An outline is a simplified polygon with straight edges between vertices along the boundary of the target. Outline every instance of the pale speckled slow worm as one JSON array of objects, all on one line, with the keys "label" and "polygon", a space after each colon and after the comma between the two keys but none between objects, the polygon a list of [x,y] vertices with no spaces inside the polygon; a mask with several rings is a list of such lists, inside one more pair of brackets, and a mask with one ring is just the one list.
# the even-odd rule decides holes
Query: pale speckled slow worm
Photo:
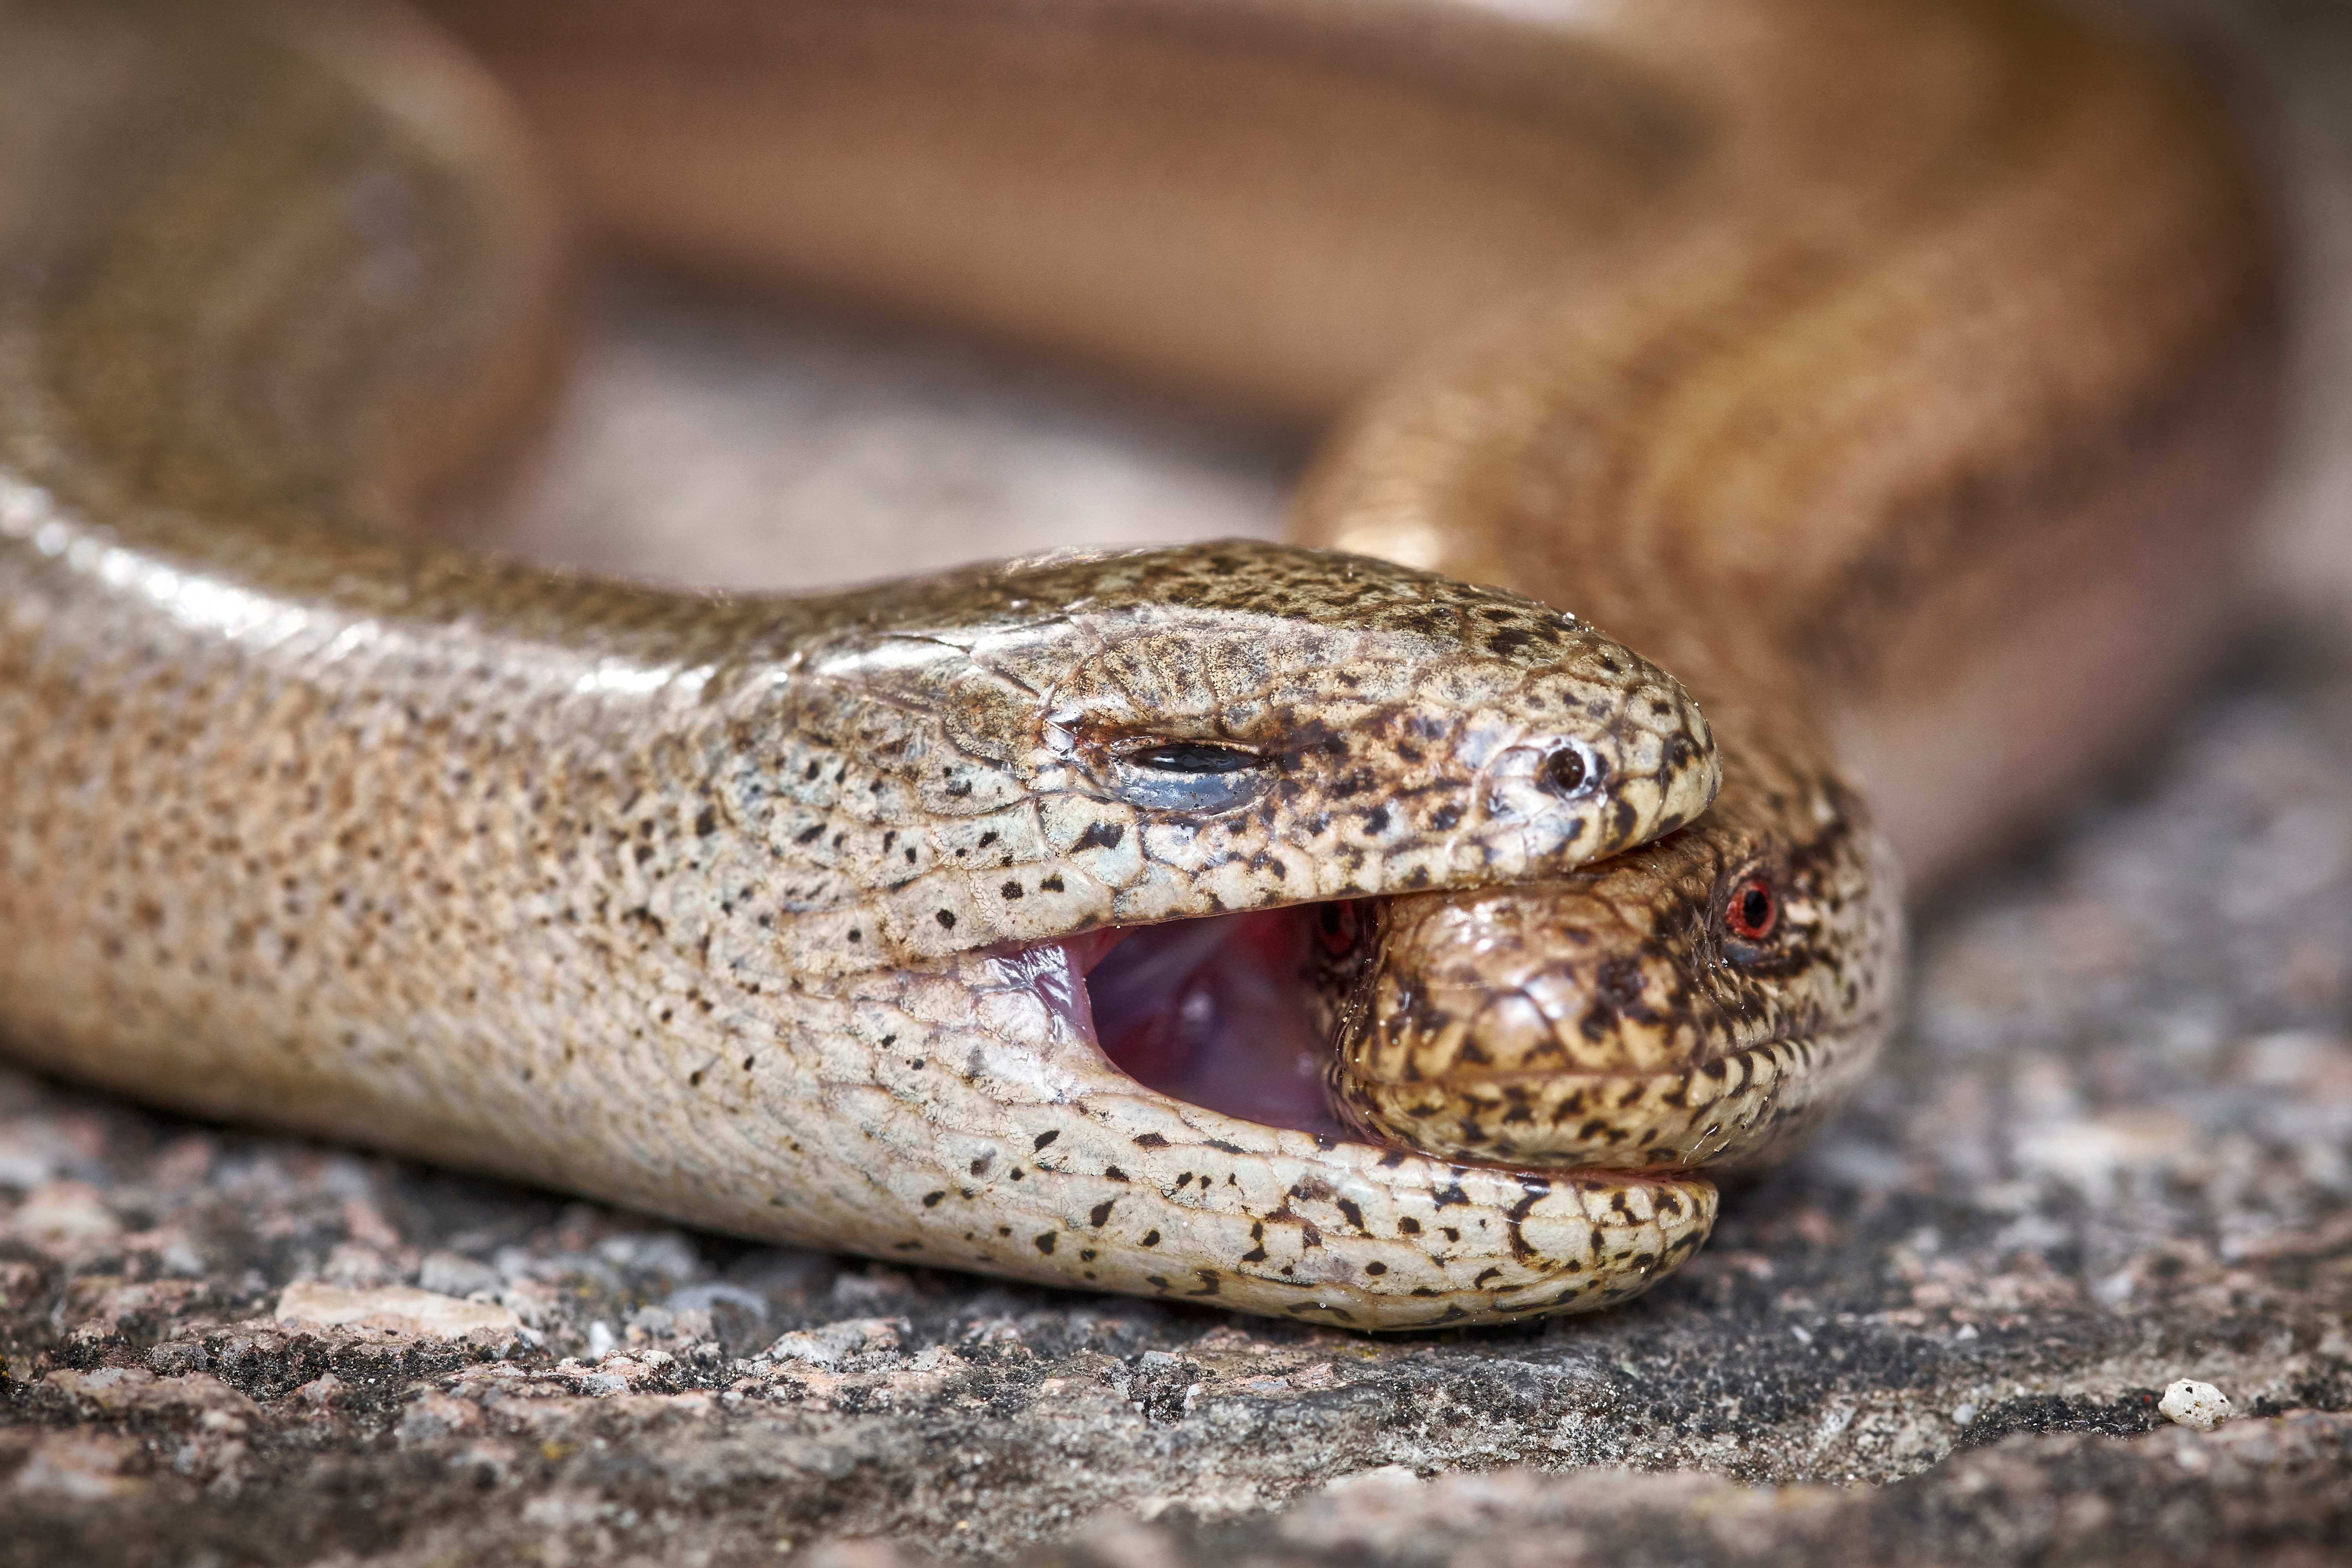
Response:
[{"label": "pale speckled slow worm", "polygon": [[[620,241],[725,279],[947,323],[1296,424],[1351,408],[1303,497],[1303,532],[1359,557],[1236,546],[1049,561],[812,600],[695,598],[481,563],[402,535],[528,417],[562,316],[547,188],[489,80],[392,12],[254,5],[9,5],[0,25],[0,1033],[16,1057],[184,1109],[291,1124],[583,1191],[740,1233],[1372,1328],[1494,1320],[1622,1300],[1689,1253],[1714,1215],[1702,1164],[1766,1157],[1837,1102],[1885,1032],[1900,954],[1892,844],[1928,875],[2011,829],[2146,721],[2205,647],[2269,415],[2275,262],[2242,154],[2200,89],[2164,57],[2019,5],[1799,0],[1488,6],[1426,0],[745,5],[742,0],[448,0],[436,9],[513,93],[581,208]],[[1594,614],[1700,699],[1571,616],[1363,556],[1452,572]],[[1285,1052],[1318,1025],[1332,1037],[1330,1101]],[[1221,1057],[1231,1021],[1280,1015],[1255,1066]]]}]

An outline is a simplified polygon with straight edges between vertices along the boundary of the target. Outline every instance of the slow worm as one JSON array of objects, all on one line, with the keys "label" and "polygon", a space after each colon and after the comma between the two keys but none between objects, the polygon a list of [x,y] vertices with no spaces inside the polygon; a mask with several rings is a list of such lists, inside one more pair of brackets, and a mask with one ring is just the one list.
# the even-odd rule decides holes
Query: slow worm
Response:
[{"label": "slow worm", "polygon": [[[1927,879],[2001,839],[2141,731],[2209,647],[2270,413],[2276,262],[2248,160],[2200,84],[2164,55],[2021,5],[1828,0],[1496,7],[1419,0],[973,5],[449,1],[435,9],[489,72],[404,15],[371,7],[14,5],[0,17],[0,1038],[19,1059],[200,1114],[272,1121],[577,1190],[738,1233],[1375,1329],[1503,1319],[1623,1300],[1703,1241],[1716,1202],[1702,1166],[1769,1158],[1837,1104],[1878,1049],[1900,980],[1899,857]],[[1291,426],[1339,422],[1301,502],[1301,537],[1348,554],[1241,545],[1049,558],[803,600],[679,595],[478,561],[416,534],[529,426],[565,327],[558,190],[618,242],[721,280],[947,325]]]}]

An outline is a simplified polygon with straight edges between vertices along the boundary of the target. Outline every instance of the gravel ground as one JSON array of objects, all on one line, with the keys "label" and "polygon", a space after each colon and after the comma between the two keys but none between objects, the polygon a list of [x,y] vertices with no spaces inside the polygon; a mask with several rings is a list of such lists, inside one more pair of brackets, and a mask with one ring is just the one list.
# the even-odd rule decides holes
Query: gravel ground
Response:
[{"label": "gravel ground", "polygon": [[[823,1563],[844,1568],[933,1557],[1160,1564],[2352,1561],[2352,562],[2338,458],[2352,295],[2330,281],[2349,245],[2352,21],[2322,5],[2231,8],[2225,31],[2282,105],[2314,280],[2296,461],[2273,533],[2274,611],[2230,670],[2105,798],[2086,802],[2038,848],[1925,910],[1914,1017],[1861,1103],[1797,1162],[1735,1194],[1706,1251],[1643,1301],[1599,1318],[1391,1341],[760,1247],[385,1158],[177,1120],[0,1068],[0,1564]],[[908,566],[1083,534],[1140,539],[1269,529],[1286,456],[1106,413],[1071,395],[927,351],[861,348],[654,299],[626,304],[508,542],[609,564],[649,564],[793,582],[853,574],[870,556],[754,553],[746,533],[845,514]],[[2157,1402],[2181,1377],[2215,1384],[2236,1415],[2210,1434],[2170,1424]]]}]

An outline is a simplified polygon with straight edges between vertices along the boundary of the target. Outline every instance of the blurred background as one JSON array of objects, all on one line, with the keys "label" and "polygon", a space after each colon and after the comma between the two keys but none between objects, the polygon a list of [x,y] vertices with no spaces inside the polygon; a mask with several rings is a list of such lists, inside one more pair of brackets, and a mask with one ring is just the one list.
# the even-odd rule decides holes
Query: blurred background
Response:
[{"label": "blurred background", "polygon": [[[646,278],[605,274],[602,321],[552,434],[514,504],[489,524],[485,543],[551,561],[662,579],[786,588],[818,586],[1072,543],[1129,544],[1279,532],[1286,489],[1307,449],[1179,420],[971,353],[730,307]],[[2294,388],[2286,447],[2264,522],[2263,597],[2324,625],[2352,626],[2352,5],[2335,0],[2114,0],[2126,15],[2154,15],[2189,33],[2231,78],[2272,145],[2298,240]]]}]

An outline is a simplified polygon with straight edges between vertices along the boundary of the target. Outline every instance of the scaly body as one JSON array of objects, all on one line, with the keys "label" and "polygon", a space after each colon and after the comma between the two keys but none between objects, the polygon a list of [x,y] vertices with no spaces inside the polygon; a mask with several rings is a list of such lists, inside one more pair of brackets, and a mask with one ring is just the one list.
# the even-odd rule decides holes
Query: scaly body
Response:
[{"label": "scaly body", "polygon": [[[1591,615],[1692,681],[1724,739],[1724,810],[1707,729],[1671,681],[1572,617],[1375,563],[1240,547],[1055,562],[805,602],[697,599],[480,564],[396,535],[524,421],[560,339],[557,229],[497,95],[459,59],[377,13],[26,7],[9,16],[0,515],[0,719],[8,752],[0,1025],[16,1056],[173,1105],[300,1126],[578,1189],[735,1231],[1374,1328],[1504,1318],[1622,1300],[1703,1239],[1715,1201],[1698,1163],[1777,1151],[1866,1066],[1893,1007],[1897,898],[1870,810],[1929,868],[1998,837],[2130,731],[2197,658],[2264,412],[2271,260],[2231,142],[2167,66],[2020,7],[1685,6],[1552,25],[1438,5],[747,6],[468,5],[450,17],[510,83],[598,222],[690,266],[951,321],[1297,421],[1324,419],[1401,371],[1340,436],[1307,496],[1307,535],[1512,586]],[[1412,894],[1366,923],[1339,1103],[1370,1140],[1222,1113],[1148,1089],[1104,1058],[1080,994],[1089,931],[1313,900]],[[1438,972],[1464,1007],[1553,975],[1552,1011],[1464,1072],[1456,1032],[1389,1001]],[[1580,1090],[1638,1060],[1678,1130],[1593,1120]],[[1760,868],[1786,922],[1735,952],[1719,922]],[[1550,1072],[1549,1141],[1486,1109]],[[1381,1095],[1382,1056],[1412,1079],[1443,1050],[1442,1100]],[[1485,968],[1497,921],[1522,933],[1523,974]],[[1663,833],[1656,849],[1558,876]]]}]

